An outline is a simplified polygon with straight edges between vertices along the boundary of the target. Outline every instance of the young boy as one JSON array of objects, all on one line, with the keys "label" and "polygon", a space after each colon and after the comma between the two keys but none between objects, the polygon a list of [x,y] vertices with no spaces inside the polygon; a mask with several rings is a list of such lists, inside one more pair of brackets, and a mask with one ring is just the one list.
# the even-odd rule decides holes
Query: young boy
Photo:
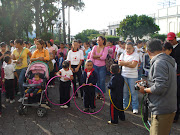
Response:
[{"label": "young boy", "polygon": [[14,91],[15,93],[13,85],[15,76],[18,78],[17,72],[15,70],[14,66],[11,64],[12,62],[11,58],[8,56],[7,55],[4,59],[7,64],[8,65],[5,65],[4,69],[5,77],[5,81],[6,97],[6,102],[9,102],[9,98],[10,99],[10,103],[14,103],[15,102],[14,97]]},{"label": "young boy", "polygon": [[[84,87],[82,87],[84,94],[83,93],[84,104],[84,108],[85,106],[84,112],[88,112],[91,111],[89,112],[93,113],[95,112],[94,108],[95,110],[95,87],[92,86],[95,85],[96,85],[97,81],[97,75],[95,71],[94,72],[93,63],[91,60],[86,60],[85,67],[85,71],[82,73],[81,82]],[[89,110],[89,106],[92,109],[90,110]],[[88,86],[84,84],[89,84],[89,86]]]},{"label": "young boy", "polygon": [[[56,75],[66,76],[64,77],[60,77],[59,94],[60,92],[60,104],[62,104],[66,102],[70,99],[70,94],[71,82],[68,78],[70,78],[72,81],[73,79],[73,74],[71,70],[69,68],[69,61],[65,60],[67,61],[64,61],[62,65],[62,69],[57,72]],[[59,107],[64,108],[65,108],[65,109],[69,107],[70,107],[70,103],[69,101],[66,105],[62,106]],[[69,77],[67,78],[65,77]]]},{"label": "young boy", "polygon": [[118,124],[118,115],[120,119],[120,120],[125,121],[125,116],[124,111],[120,111],[115,108],[114,105],[119,109],[124,110],[123,107],[123,92],[124,82],[124,78],[121,76],[120,71],[118,64],[112,64],[110,68],[110,73],[111,71],[112,75],[110,82],[108,83],[108,87],[111,91],[111,97],[113,104],[112,104],[110,100],[110,110],[111,120],[107,122],[109,123],[107,124]]}]

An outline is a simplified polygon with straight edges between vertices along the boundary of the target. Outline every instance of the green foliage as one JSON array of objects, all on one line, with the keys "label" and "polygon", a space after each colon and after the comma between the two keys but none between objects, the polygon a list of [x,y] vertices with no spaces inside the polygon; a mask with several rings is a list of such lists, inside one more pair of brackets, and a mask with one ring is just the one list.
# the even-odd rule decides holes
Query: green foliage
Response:
[{"label": "green foliage", "polygon": [[99,31],[92,29],[86,29],[88,30],[83,30],[82,32],[77,34],[75,37],[75,39],[81,39],[83,43],[84,42],[87,42],[99,36],[99,34],[100,36]]},{"label": "green foliage", "polygon": [[111,41],[115,42],[119,41],[119,37],[115,36],[106,36],[104,37],[108,40],[106,41]]},{"label": "green foliage", "polygon": [[117,28],[117,33],[125,38],[127,38],[129,36],[130,38],[134,37],[138,40],[139,38],[143,38],[141,37],[148,35],[146,34],[151,34],[156,32],[160,30],[159,26],[154,23],[154,19],[151,17],[149,17],[145,15],[141,15],[139,16],[135,14],[135,15],[132,16],[128,16],[120,22],[119,28]]},{"label": "green foliage", "polygon": [[50,33],[42,33],[40,37],[42,39],[45,41],[48,41],[53,38],[53,35]]},{"label": "green foliage", "polygon": [[155,34],[151,34],[150,37],[152,38],[156,38],[162,40],[164,42],[167,37],[168,36],[164,34],[160,34],[156,33]]},{"label": "green foliage", "polygon": [[180,32],[175,35],[178,37],[180,37]]},{"label": "green foliage", "polygon": [[59,45],[60,44],[59,40],[55,40],[54,43],[55,44]]}]

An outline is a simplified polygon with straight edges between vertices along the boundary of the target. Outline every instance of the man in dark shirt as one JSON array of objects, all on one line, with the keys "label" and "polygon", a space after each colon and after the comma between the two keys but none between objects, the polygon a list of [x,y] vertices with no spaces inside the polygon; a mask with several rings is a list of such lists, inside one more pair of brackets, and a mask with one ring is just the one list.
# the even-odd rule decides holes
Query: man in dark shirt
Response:
[{"label": "man in dark shirt", "polygon": [[175,60],[177,64],[177,111],[174,119],[174,123],[176,123],[178,121],[179,117],[179,112],[180,96],[180,43],[177,42],[175,33],[171,32],[170,31],[167,35],[167,41],[172,44],[173,48],[172,53],[170,54]]}]

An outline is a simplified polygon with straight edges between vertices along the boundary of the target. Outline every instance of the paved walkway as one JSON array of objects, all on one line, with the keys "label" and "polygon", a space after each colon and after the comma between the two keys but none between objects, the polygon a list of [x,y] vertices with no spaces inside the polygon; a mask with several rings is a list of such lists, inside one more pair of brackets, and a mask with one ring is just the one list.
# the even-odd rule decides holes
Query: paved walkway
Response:
[{"label": "paved walkway", "polygon": [[[148,131],[145,128],[142,122],[141,118],[140,113],[136,115],[132,114],[131,107],[125,112],[126,118],[126,122],[119,121],[119,124],[116,126],[107,124],[107,121],[110,120],[109,107],[109,98],[106,92],[105,97],[106,101],[103,109],[99,113],[94,115],[90,115],[84,114],[77,109],[72,98],[71,103],[71,107],[67,109],[62,109],[58,106],[52,106],[50,110],[49,108],[46,117],[41,118],[37,116],[36,111],[37,108],[33,107],[29,107],[27,115],[20,116],[17,111],[20,104],[21,103],[17,103],[18,97],[16,97],[16,103],[12,104],[6,103],[4,98],[2,99],[3,105],[3,113],[0,119],[0,135],[58,135],[114,135],[148,135]],[[49,97],[52,98],[53,96],[53,102],[58,103],[58,85],[55,86],[57,87],[48,89],[49,93]],[[176,135],[180,134],[180,121],[173,125],[171,135]],[[79,97],[76,101],[78,106],[83,110],[83,102]],[[97,111],[104,104],[101,100],[97,100]],[[142,95],[140,93],[139,97],[140,101],[142,99]],[[139,110],[140,112],[140,107]]]}]

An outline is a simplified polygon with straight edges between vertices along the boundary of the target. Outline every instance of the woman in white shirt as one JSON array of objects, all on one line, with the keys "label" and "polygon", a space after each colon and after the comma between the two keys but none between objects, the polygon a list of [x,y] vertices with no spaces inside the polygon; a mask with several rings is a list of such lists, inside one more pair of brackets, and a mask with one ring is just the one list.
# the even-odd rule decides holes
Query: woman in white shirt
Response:
[{"label": "woman in white shirt", "polygon": [[[76,85],[76,75],[78,79],[79,86],[81,86],[81,84],[80,80],[82,72],[81,70],[81,66],[84,59],[83,51],[78,49],[78,43],[77,41],[73,41],[72,48],[73,49],[69,51],[67,57],[67,59],[70,63],[70,69],[71,69],[73,73],[73,78],[74,90],[75,92],[77,88]],[[83,96],[83,91],[81,90],[80,89],[81,93],[81,99]],[[75,96],[78,97],[78,93],[77,92]]]},{"label": "woman in white shirt", "polygon": [[[122,66],[122,76],[123,76],[125,81],[128,85],[131,91],[132,99],[132,103],[133,113],[136,114],[138,113],[138,108],[139,104],[138,99],[138,93],[134,88],[135,83],[138,79],[138,69],[139,55],[136,53],[132,42],[128,42],[125,47],[126,52],[122,53],[119,59],[119,65]],[[125,83],[124,87],[123,102],[125,109],[128,105],[129,101],[129,91],[127,86]]]}]

